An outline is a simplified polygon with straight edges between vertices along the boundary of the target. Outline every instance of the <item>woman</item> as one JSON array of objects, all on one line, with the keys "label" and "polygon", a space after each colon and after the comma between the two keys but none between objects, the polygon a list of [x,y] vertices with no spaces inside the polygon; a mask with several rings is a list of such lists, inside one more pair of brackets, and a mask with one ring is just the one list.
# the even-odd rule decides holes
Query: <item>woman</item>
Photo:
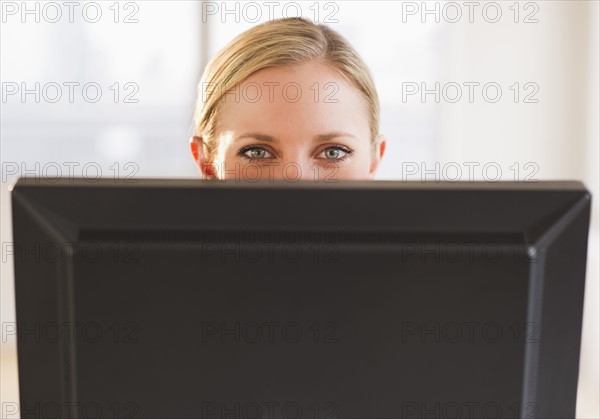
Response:
[{"label": "woman", "polygon": [[373,179],[385,151],[386,139],[379,132],[379,107],[378,96],[369,70],[355,50],[338,33],[323,25],[317,25],[303,18],[285,18],[270,21],[254,27],[238,36],[216,55],[207,66],[198,89],[198,98],[194,115],[193,136],[190,141],[191,152],[205,179],[274,179],[323,181],[341,179]]}]

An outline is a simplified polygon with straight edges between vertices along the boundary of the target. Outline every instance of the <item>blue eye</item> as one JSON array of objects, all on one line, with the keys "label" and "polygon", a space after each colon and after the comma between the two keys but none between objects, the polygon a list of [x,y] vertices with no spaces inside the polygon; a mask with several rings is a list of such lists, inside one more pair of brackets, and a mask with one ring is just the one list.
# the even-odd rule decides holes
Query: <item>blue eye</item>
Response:
[{"label": "blue eye", "polygon": [[266,151],[263,149],[251,149],[250,151],[249,149],[250,157],[253,158],[264,158],[266,154]]},{"label": "blue eye", "polygon": [[248,146],[250,147],[245,147],[240,150],[237,154],[249,160],[257,160],[264,159],[272,157],[270,153],[265,149],[261,147],[253,146]]},{"label": "blue eye", "polygon": [[341,152],[341,150],[332,148],[330,148],[325,151],[326,158],[331,159],[338,159]]},{"label": "blue eye", "polygon": [[328,147],[321,153],[325,157],[320,157],[327,160],[338,161],[343,161],[353,153],[353,151],[344,146],[340,145],[336,145]]}]

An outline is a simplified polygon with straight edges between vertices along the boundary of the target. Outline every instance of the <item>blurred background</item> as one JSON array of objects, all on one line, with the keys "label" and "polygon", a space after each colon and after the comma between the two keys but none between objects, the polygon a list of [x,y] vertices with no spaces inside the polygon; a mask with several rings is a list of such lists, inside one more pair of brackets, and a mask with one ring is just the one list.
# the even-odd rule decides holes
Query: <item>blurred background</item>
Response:
[{"label": "blurred background", "polygon": [[228,2],[155,1],[41,2],[0,1],[0,55],[1,95],[0,159],[2,166],[0,217],[2,256],[0,291],[0,313],[2,325],[0,398],[3,404],[18,401],[16,342],[5,326],[15,323],[12,259],[7,249],[12,239],[9,187],[19,177],[179,177],[200,178],[188,145],[197,84],[208,59],[236,35],[257,24],[273,18],[301,16],[332,27],[348,39],[361,54],[374,75],[382,106],[381,131],[388,137],[388,147],[377,178],[415,180],[510,180],[529,181],[558,179],[583,181],[593,196],[593,212],[589,246],[577,418],[600,418],[598,219],[599,175],[599,1],[408,2],[404,1],[374,1]]}]

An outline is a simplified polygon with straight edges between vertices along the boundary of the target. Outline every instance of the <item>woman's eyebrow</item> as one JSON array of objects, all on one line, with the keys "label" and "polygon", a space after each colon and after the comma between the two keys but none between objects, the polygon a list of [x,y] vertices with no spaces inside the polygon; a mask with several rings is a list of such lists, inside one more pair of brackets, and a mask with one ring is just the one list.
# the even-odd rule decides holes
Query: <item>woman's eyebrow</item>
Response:
[{"label": "woman's eyebrow", "polygon": [[[255,139],[259,141],[270,142],[274,142],[279,141],[275,137],[265,134],[254,132],[249,132],[237,136],[234,142],[247,138],[251,138]],[[323,142],[329,141],[335,138],[342,137],[347,137],[356,138],[355,136],[349,133],[343,132],[329,132],[331,133],[321,134],[314,137],[314,142],[318,143]]]},{"label": "woman's eyebrow", "polygon": [[237,136],[234,142],[247,138],[253,138],[260,141],[269,142],[274,142],[278,141],[274,137],[264,134],[253,132],[249,132],[251,133],[240,134],[242,135]]},{"label": "woman's eyebrow", "polygon": [[356,139],[357,138],[353,135],[349,133],[343,132],[330,132],[330,133],[318,135],[314,139],[317,143],[329,141],[335,138],[342,137],[348,137]]}]

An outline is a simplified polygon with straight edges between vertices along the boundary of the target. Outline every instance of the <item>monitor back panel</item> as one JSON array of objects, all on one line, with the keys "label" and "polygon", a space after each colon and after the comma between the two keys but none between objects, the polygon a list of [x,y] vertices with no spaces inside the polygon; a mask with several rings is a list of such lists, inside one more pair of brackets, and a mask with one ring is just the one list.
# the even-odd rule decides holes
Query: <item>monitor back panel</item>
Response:
[{"label": "monitor back panel", "polygon": [[[589,198],[575,187],[533,191],[512,190],[410,189],[378,187],[373,183],[360,189],[259,189],[227,188],[153,187],[21,187],[14,202],[15,238],[23,244],[59,245],[63,250],[53,261],[47,254],[36,265],[27,254],[16,256],[18,326],[31,333],[19,336],[22,417],[41,417],[48,408],[76,409],[87,417],[261,418],[278,417],[326,418],[509,417],[552,417],[574,409],[580,331]],[[554,364],[561,383],[545,388],[539,378]],[[544,339],[565,341],[562,348],[544,347]],[[546,256],[553,251],[552,259],[566,270],[550,266]],[[563,401],[553,401],[556,390],[567,394]],[[58,197],[78,199],[71,207]]]}]

